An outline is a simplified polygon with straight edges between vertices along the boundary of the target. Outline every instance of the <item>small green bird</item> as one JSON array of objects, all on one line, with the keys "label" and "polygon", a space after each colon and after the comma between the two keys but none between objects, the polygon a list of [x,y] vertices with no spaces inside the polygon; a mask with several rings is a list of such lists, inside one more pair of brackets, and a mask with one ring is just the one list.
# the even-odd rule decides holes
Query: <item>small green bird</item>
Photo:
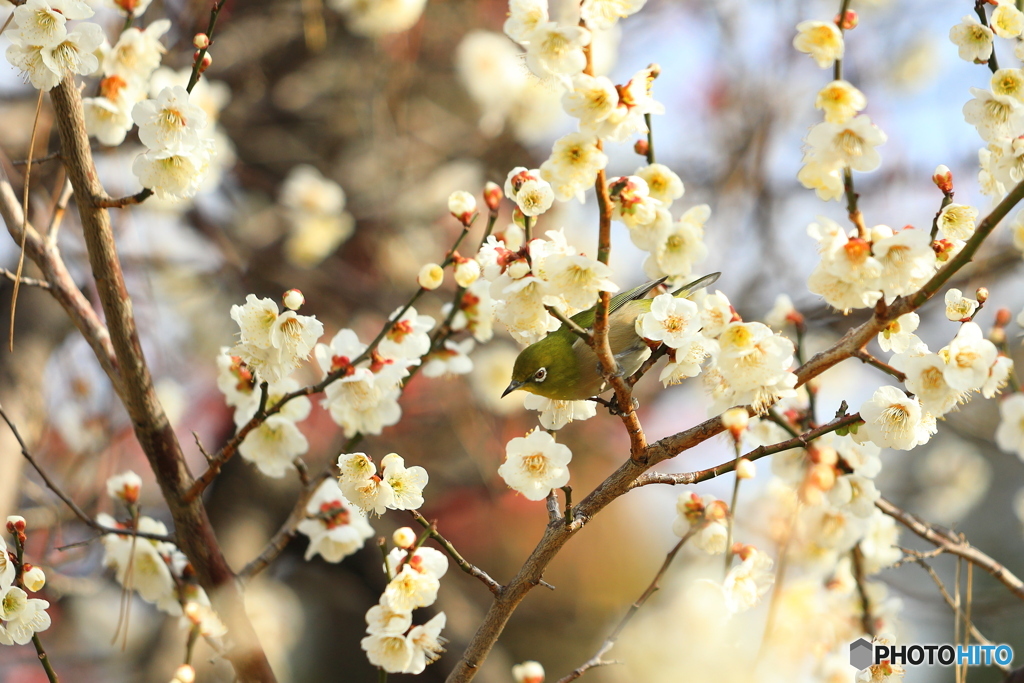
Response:
[{"label": "small green bird", "polygon": [[[503,397],[518,389],[556,400],[583,400],[597,395],[609,388],[599,369],[597,356],[584,340],[564,324],[559,329],[524,349],[516,359],[510,383],[503,393]],[[667,279],[663,277],[614,296],[609,305],[609,343],[620,372],[626,378],[638,370],[650,354],[650,349],[634,329],[637,317],[650,310],[652,299],[645,298],[649,291]],[[710,285],[718,279],[720,273],[712,273],[690,283],[673,292],[673,296],[684,297],[697,289]],[[584,329],[589,329],[594,323],[597,305],[572,316],[571,320]]]}]

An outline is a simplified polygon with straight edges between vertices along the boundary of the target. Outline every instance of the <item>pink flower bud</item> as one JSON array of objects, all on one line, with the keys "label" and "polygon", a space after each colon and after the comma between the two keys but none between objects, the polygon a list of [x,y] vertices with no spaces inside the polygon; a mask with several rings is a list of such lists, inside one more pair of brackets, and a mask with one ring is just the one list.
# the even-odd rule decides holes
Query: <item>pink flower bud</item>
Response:
[{"label": "pink flower bud", "polygon": [[496,212],[504,195],[501,187],[493,182],[487,182],[485,185],[483,194],[485,203],[491,212]]},{"label": "pink flower bud", "polygon": [[634,150],[637,154],[641,156],[646,157],[649,151],[649,144],[647,140],[643,139],[638,139],[634,145]]},{"label": "pink flower bud", "polygon": [[210,42],[209,37],[204,33],[197,33],[193,39],[193,45],[197,50],[201,50],[209,48]]},{"label": "pink flower bud", "polygon": [[834,21],[843,31],[851,30],[859,25],[859,17],[856,11],[852,10],[847,10],[841,18],[838,14],[834,19]]},{"label": "pink flower bud", "polygon": [[950,169],[944,165],[940,165],[936,168],[932,178],[933,183],[945,194],[950,194],[953,190],[953,178]]}]

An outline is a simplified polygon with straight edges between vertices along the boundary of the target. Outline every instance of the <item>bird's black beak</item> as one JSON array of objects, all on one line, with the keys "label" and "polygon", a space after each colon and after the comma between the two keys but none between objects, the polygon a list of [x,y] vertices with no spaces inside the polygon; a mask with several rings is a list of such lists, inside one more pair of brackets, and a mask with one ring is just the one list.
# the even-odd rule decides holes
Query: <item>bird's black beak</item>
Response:
[{"label": "bird's black beak", "polygon": [[503,398],[512,392],[516,390],[521,388],[525,383],[520,381],[512,380],[508,386],[503,392],[501,397]]}]

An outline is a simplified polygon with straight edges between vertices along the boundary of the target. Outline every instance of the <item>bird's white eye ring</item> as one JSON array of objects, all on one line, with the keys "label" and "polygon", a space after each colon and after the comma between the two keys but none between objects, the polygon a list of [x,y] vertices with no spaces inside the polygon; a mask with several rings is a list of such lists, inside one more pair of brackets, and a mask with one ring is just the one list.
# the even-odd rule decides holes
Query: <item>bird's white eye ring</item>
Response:
[{"label": "bird's white eye ring", "polygon": [[543,367],[538,369],[534,375],[534,381],[538,382],[542,382],[546,379],[547,375],[547,369]]}]

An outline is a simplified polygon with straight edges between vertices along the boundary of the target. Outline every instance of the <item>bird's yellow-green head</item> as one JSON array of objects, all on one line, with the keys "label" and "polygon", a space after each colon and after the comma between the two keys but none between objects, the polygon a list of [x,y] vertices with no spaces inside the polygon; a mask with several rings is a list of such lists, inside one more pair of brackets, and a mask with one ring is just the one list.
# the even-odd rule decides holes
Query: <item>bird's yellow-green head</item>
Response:
[{"label": "bird's yellow-green head", "polygon": [[577,357],[573,349],[574,335],[556,332],[529,346],[520,353],[515,362],[510,383],[501,396],[504,396],[518,389],[550,398],[559,398],[564,395],[573,395],[580,371]]}]

